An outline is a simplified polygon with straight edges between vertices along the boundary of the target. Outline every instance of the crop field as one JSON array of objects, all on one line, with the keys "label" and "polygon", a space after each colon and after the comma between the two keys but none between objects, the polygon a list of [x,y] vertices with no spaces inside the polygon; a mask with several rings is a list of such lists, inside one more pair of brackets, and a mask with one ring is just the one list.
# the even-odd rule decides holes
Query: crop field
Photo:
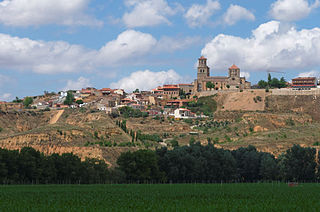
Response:
[{"label": "crop field", "polygon": [[187,184],[145,185],[64,185],[10,186],[0,186],[0,211],[215,211],[318,211],[320,207],[320,184],[300,184],[295,187],[290,187],[286,184],[270,183],[263,183],[259,184]]}]

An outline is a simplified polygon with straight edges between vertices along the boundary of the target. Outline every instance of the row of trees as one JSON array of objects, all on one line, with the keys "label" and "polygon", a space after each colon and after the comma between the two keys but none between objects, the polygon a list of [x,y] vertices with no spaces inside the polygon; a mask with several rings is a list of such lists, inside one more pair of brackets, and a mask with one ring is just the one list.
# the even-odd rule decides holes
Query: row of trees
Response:
[{"label": "row of trees", "polygon": [[222,149],[215,148],[213,144],[203,146],[199,143],[194,143],[189,146],[176,147],[171,150],[164,148],[158,149],[154,151],[150,150],[140,150],[133,152],[126,152],[121,154],[117,161],[119,167],[115,169],[109,169],[104,161],[93,159],[87,159],[81,162],[80,158],[70,153],[66,153],[61,155],[55,154],[47,156],[29,147],[25,147],[21,151],[0,149],[0,184],[60,184],[64,183],[73,184],[118,182],[119,183],[141,183],[145,182],[164,183],[180,183],[197,182],[201,183],[228,182],[250,182],[279,180],[284,181],[298,181],[311,182],[320,180],[319,165],[317,162],[319,159],[314,148],[303,148],[297,145],[294,146],[276,159],[272,154],[257,151],[255,147],[251,146],[231,151]]},{"label": "row of trees", "polygon": [[93,159],[89,159],[82,161],[76,156],[71,153],[66,153],[61,155],[54,154],[47,156],[34,149],[29,147],[24,147],[21,151],[0,149],[0,184],[54,184],[69,183],[67,184],[82,183],[104,183],[110,179],[110,173],[107,166],[104,161]]},{"label": "row of trees", "polygon": [[120,170],[124,172],[127,181],[134,182],[142,182],[146,181],[179,183],[190,182],[249,182],[278,180],[287,181],[318,181],[320,176],[318,171],[319,167],[316,162],[316,150],[313,148],[303,148],[297,145],[293,146],[277,159],[271,154],[257,151],[255,147],[251,146],[232,151],[216,148],[211,144],[203,147],[199,142],[188,146],[177,147],[172,150],[165,148],[157,149],[156,151],[146,150],[140,150],[136,152],[128,152],[124,153],[119,157],[118,162]]},{"label": "row of trees", "polygon": [[258,87],[261,88],[283,88],[287,87],[287,83],[285,79],[283,78],[285,77],[281,77],[279,81],[279,79],[274,77],[272,79],[270,72],[268,75],[268,81],[260,80],[258,83]]}]

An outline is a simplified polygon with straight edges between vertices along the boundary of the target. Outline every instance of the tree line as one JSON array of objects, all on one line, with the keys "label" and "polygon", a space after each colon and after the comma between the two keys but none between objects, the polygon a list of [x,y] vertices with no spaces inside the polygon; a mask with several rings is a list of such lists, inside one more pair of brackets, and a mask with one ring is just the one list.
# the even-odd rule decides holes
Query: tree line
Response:
[{"label": "tree line", "polygon": [[26,147],[20,150],[10,150],[0,149],[0,184],[73,184],[116,183],[195,183],[218,183],[272,181],[285,181],[314,182],[320,180],[319,165],[320,156],[316,155],[316,149],[307,147],[307,148],[295,145],[277,158],[273,155],[269,153],[257,151],[256,147],[250,146],[233,150],[226,150],[217,148],[211,143],[204,146],[198,142],[185,146],[177,146],[173,149],[169,149],[165,147],[154,150],[142,150],[125,152],[120,155],[117,161],[118,167],[110,169],[104,161],[95,159],[87,159],[81,162],[80,158],[70,153],[46,155],[30,147]]},{"label": "tree line", "polygon": [[259,152],[254,146],[250,146],[231,151],[217,148],[212,144],[204,146],[198,142],[188,146],[176,147],[171,150],[164,148],[158,149],[154,151],[148,150],[139,150],[135,152],[128,152],[121,154],[117,162],[121,171],[125,173],[126,181],[131,182],[144,182],[185,183],[197,182],[202,183],[241,182],[274,181],[289,181],[312,182],[320,180],[319,165],[316,161],[320,161],[316,156],[316,149],[312,148],[305,148],[295,145],[277,158],[272,154],[264,152]]},{"label": "tree line", "polygon": [[95,159],[87,159],[81,162],[80,158],[71,153],[65,153],[61,155],[54,154],[47,156],[30,147],[25,147],[20,150],[22,151],[14,150],[0,149],[0,184],[69,184],[104,183],[108,180],[110,180],[110,173],[107,165],[104,161]]}]

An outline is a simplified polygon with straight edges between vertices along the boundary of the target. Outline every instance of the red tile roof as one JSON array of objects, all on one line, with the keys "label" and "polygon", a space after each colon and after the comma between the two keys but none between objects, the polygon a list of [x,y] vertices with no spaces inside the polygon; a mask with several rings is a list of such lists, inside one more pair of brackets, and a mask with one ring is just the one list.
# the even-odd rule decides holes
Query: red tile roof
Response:
[{"label": "red tile roof", "polygon": [[234,63],[229,69],[239,69]]},{"label": "red tile roof", "polygon": [[202,56],[198,59],[203,59],[207,60],[208,59],[203,56]]}]

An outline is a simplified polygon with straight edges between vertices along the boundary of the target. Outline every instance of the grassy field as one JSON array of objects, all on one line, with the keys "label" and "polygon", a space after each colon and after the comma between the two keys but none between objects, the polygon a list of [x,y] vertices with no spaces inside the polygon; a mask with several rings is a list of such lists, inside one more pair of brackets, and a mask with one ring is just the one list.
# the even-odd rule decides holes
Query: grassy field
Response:
[{"label": "grassy field", "polygon": [[296,187],[290,187],[286,184],[273,184],[210,184],[146,185],[51,185],[29,186],[0,186],[0,211],[317,211],[320,207],[320,184],[301,184]]}]

